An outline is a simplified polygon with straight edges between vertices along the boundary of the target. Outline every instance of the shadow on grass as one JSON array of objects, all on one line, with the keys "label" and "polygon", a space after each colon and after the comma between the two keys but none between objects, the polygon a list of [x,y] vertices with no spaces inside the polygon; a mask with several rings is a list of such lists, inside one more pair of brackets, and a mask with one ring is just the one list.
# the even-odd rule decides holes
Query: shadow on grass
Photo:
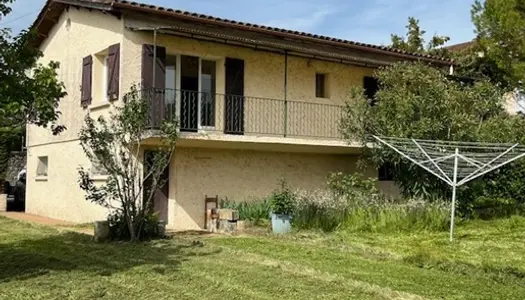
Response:
[{"label": "shadow on grass", "polygon": [[93,242],[90,236],[71,232],[52,235],[45,235],[41,238],[28,238],[9,243],[0,243],[0,283],[15,280],[21,280],[47,274],[51,272],[62,271],[66,272],[75,270],[100,276],[106,276],[132,268],[145,265],[151,265],[152,271],[160,270],[161,274],[167,269],[177,269],[181,262],[186,261],[189,257],[211,255],[218,253],[221,249],[206,247],[203,243],[189,240],[172,239],[153,241],[142,243],[131,243],[119,242],[97,243]]}]

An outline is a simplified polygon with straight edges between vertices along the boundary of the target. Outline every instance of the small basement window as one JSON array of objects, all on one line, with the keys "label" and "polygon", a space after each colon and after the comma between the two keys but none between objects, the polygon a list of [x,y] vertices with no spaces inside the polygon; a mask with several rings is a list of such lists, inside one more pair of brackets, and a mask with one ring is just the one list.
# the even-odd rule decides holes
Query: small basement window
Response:
[{"label": "small basement window", "polygon": [[42,157],[38,157],[37,168],[36,174],[37,176],[46,177],[48,176],[48,157],[46,156],[40,156]]},{"label": "small basement window", "polygon": [[316,97],[319,98],[329,98],[327,86],[327,75],[322,73],[316,73],[315,78],[315,89]]},{"label": "small basement window", "polygon": [[109,174],[107,170],[97,158],[96,157],[92,163],[92,165],[90,171],[91,176],[94,177],[99,177],[108,176]]},{"label": "small basement window", "polygon": [[383,163],[378,169],[378,180],[381,181],[393,181],[394,173],[394,168],[393,164],[389,163]]}]

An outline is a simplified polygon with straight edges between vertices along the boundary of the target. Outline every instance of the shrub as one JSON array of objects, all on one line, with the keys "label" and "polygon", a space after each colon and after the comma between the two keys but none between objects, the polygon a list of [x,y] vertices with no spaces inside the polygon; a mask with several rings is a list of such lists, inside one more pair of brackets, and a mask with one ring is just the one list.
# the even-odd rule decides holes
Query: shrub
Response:
[{"label": "shrub", "polygon": [[360,174],[347,174],[340,172],[329,174],[326,185],[327,185],[327,188],[337,194],[351,196],[360,196],[364,193],[377,196],[380,194],[376,186],[376,179],[372,178],[366,178]]},{"label": "shrub", "polygon": [[281,180],[278,188],[272,193],[270,197],[271,209],[274,214],[287,215],[292,215],[294,211],[295,201],[295,194],[291,190],[289,186],[285,180]]},{"label": "shrub", "polygon": [[[110,233],[110,238],[113,240],[130,240],[130,232],[128,226],[122,213],[118,212],[112,214],[108,216],[109,227]],[[159,218],[157,213],[150,213],[145,215],[142,221],[140,236],[142,240],[152,239],[159,237],[158,224]]]}]

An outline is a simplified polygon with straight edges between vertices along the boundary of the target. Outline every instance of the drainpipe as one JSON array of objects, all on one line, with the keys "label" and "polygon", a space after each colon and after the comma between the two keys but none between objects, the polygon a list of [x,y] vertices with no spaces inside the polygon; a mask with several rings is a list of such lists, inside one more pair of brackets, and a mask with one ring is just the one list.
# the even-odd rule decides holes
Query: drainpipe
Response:
[{"label": "drainpipe", "polygon": [[288,136],[287,135],[287,113],[288,109],[287,108],[288,104],[287,99],[287,79],[288,59],[288,52],[289,51],[285,50],[285,54],[284,71],[284,119],[283,129],[284,127],[284,137]]}]

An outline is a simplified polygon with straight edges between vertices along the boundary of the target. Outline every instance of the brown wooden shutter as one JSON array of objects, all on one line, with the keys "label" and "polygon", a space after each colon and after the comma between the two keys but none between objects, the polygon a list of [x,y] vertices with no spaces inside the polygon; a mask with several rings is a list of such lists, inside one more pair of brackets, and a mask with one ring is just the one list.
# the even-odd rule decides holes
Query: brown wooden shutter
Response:
[{"label": "brown wooden shutter", "polygon": [[81,97],[81,105],[84,106],[91,104],[92,98],[92,70],[93,60],[91,55],[83,58],[82,71]]},{"label": "brown wooden shutter", "polygon": [[108,81],[107,94],[109,100],[117,100],[119,96],[119,88],[120,66],[120,44],[116,44],[109,47],[108,52]]},{"label": "brown wooden shutter", "polygon": [[[153,63],[154,54],[154,46],[152,45],[144,44],[142,52],[142,78],[141,87],[144,89],[148,89],[153,87],[161,89],[165,89],[165,75],[166,53],[166,47],[156,46],[157,51],[156,60],[156,64]],[[155,67],[155,84],[153,84],[153,70]]]}]

